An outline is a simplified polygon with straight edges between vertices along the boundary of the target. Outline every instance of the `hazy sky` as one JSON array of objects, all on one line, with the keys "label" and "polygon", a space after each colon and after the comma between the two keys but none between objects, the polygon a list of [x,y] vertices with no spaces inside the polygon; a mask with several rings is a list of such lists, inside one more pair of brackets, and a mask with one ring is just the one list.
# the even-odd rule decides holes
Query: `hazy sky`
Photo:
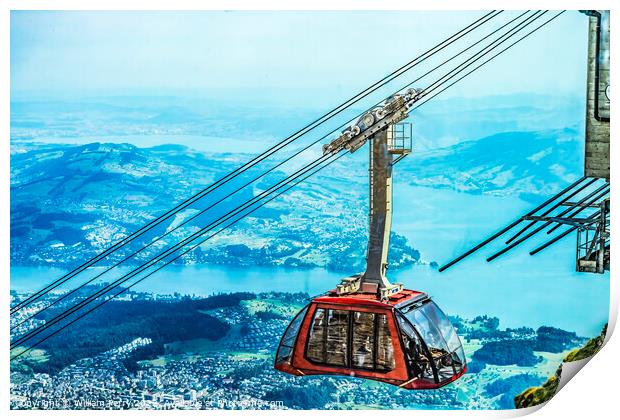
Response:
[{"label": "hazy sky", "polygon": [[[223,96],[234,89],[235,94],[245,91],[277,96],[304,95],[311,101],[353,93],[373,82],[479,17],[482,12],[49,12],[16,11],[11,13],[11,89],[14,98],[26,94],[38,96],[146,93],[185,93],[207,92]],[[450,95],[469,96],[521,92],[554,93],[580,95],[584,91],[585,79],[587,18],[577,12],[568,12],[463,83],[451,89]],[[507,11],[501,18],[475,33],[476,39],[516,15]]]}]

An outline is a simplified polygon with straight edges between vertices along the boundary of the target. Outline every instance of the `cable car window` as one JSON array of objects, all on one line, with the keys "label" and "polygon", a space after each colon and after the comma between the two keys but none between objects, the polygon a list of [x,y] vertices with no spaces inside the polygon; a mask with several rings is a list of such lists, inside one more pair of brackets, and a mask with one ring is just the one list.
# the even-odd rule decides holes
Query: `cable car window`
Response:
[{"label": "cable car window", "polygon": [[309,361],[320,364],[386,372],[395,369],[394,349],[387,316],[383,314],[318,308],[315,313],[310,328],[306,351],[306,357]]},{"label": "cable car window", "polygon": [[[447,345],[438,327],[427,315],[427,309],[433,302],[428,302],[419,307],[405,308],[410,310],[405,313],[406,318],[410,321],[418,332],[425,343],[436,369],[436,375],[435,380],[442,383],[444,380],[453,376],[455,372],[452,366],[452,359]],[[436,315],[434,312],[430,315]]]},{"label": "cable car window", "polygon": [[307,358],[311,361],[319,363],[325,363],[325,327],[326,309],[317,309],[311,325],[307,348]]},{"label": "cable car window", "polygon": [[436,368],[437,376],[436,381],[443,382],[450,379],[463,369],[465,359],[461,344],[453,327],[443,312],[432,302],[428,302],[421,306],[406,308],[405,316],[414,326],[419,333],[426,344]]},{"label": "cable car window", "polygon": [[337,310],[328,310],[327,329],[326,358],[325,360],[327,364],[341,366],[348,366],[348,352],[349,354],[348,343],[349,315],[349,311]]},{"label": "cable car window", "polygon": [[375,313],[353,312],[352,364],[353,367],[368,369],[373,369],[374,365],[375,331]]},{"label": "cable car window", "polygon": [[277,352],[276,357],[276,363],[281,363],[281,362],[290,360],[290,359],[297,336],[303,320],[307,311],[308,307],[307,306],[298,313],[289,325],[286,330],[284,334]]},{"label": "cable car window", "polygon": [[377,351],[376,366],[377,370],[388,371],[395,368],[394,351],[391,335],[389,329],[387,318],[385,314],[377,314]]},{"label": "cable car window", "polygon": [[434,349],[448,351],[447,346],[436,325],[432,323],[426,315],[424,309],[426,305],[407,313],[406,316],[415,327],[422,337],[430,351]]},{"label": "cable car window", "polygon": [[402,334],[405,355],[408,363],[407,363],[413,376],[420,377],[430,380],[434,380],[434,374],[431,359],[420,340],[418,335],[415,331],[410,322],[407,321],[404,316],[397,312],[398,321]]},{"label": "cable car window", "polygon": [[431,323],[436,325],[448,346],[449,351],[453,351],[460,347],[461,343],[453,326],[446,316],[437,306],[434,302],[430,302],[422,307],[421,309],[429,319]]}]

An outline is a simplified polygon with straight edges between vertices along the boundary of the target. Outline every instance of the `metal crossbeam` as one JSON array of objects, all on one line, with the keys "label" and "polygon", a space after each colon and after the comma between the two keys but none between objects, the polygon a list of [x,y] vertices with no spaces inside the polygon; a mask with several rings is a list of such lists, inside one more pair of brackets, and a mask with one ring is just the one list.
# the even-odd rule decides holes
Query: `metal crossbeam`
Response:
[{"label": "metal crossbeam", "polygon": [[[524,226],[506,242],[507,246],[496,252],[486,260],[491,261],[539,233],[547,227],[552,226],[546,233],[548,235],[561,226],[568,226],[569,228],[531,251],[529,255],[534,255],[558,241],[576,230],[579,232],[598,231],[594,237],[590,233],[587,237],[588,251],[585,255],[591,258],[594,254],[601,262],[606,248],[609,236],[608,224],[609,216],[609,199],[610,187],[608,181],[601,184],[595,184],[601,179],[584,177],[578,180],[528,213],[522,216],[514,222],[440,268],[439,271],[443,271],[456,263],[509,232],[520,224],[526,222]],[[593,213],[586,216],[577,216],[588,209],[599,209]],[[561,207],[565,208],[557,214],[552,214],[553,210]],[[598,265],[595,270],[582,270],[580,271],[602,272]],[[570,201],[574,197],[581,197],[577,200]],[[580,241],[577,246],[579,254]]]}]

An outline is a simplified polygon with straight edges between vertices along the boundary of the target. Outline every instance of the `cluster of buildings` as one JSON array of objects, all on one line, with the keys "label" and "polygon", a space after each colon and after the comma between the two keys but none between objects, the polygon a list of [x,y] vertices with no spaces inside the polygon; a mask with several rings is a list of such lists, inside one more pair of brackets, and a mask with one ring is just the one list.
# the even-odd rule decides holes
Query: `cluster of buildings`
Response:
[{"label": "cluster of buildings", "polygon": [[334,409],[359,407],[394,408],[412,408],[417,406],[452,407],[458,406],[456,390],[442,390],[420,393],[404,391],[387,385],[373,384],[372,390],[361,388],[359,379],[319,377],[301,378],[284,375],[271,367],[271,363],[259,358],[240,360],[234,356],[221,353],[191,361],[186,360],[170,361],[161,366],[147,366],[135,372],[128,371],[122,363],[122,354],[130,348],[127,345],[93,358],[83,359],[67,367],[55,375],[37,374],[27,381],[11,384],[11,409],[256,409],[286,409],[299,408],[295,401],[273,400],[267,397],[284,388],[293,387],[304,389],[329,386],[333,390],[332,401],[319,408]]},{"label": "cluster of buildings", "polygon": [[[34,318],[35,314],[48,305],[48,301],[56,298],[60,295],[50,294],[50,296],[44,300],[35,302],[12,314],[10,318],[10,340],[12,341],[16,338],[21,336],[35,328],[41,326],[46,321]],[[10,300],[11,308],[24,297],[12,292]]]}]

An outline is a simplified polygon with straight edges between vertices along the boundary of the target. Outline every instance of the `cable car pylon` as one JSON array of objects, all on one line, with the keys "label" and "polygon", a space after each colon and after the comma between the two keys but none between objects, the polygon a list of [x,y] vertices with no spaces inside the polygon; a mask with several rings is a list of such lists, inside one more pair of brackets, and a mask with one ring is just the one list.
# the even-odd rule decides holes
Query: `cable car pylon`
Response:
[{"label": "cable car pylon", "polygon": [[387,277],[389,244],[393,210],[392,177],[394,164],[412,151],[410,125],[399,123],[408,116],[408,111],[421,96],[422,90],[410,89],[403,95],[394,95],[381,107],[370,110],[340,136],[324,147],[324,154],[338,153],[344,150],[354,152],[369,142],[369,233],[365,272],[345,278],[332,290],[314,299],[296,316],[288,327],[279,345],[274,367],[283,372],[295,375],[335,375],[352,376],[384,382],[408,389],[431,389],[441,387],[456,380],[466,372],[466,361],[462,344],[453,326],[445,315],[426,293],[407,289],[400,283],[390,283]]}]

